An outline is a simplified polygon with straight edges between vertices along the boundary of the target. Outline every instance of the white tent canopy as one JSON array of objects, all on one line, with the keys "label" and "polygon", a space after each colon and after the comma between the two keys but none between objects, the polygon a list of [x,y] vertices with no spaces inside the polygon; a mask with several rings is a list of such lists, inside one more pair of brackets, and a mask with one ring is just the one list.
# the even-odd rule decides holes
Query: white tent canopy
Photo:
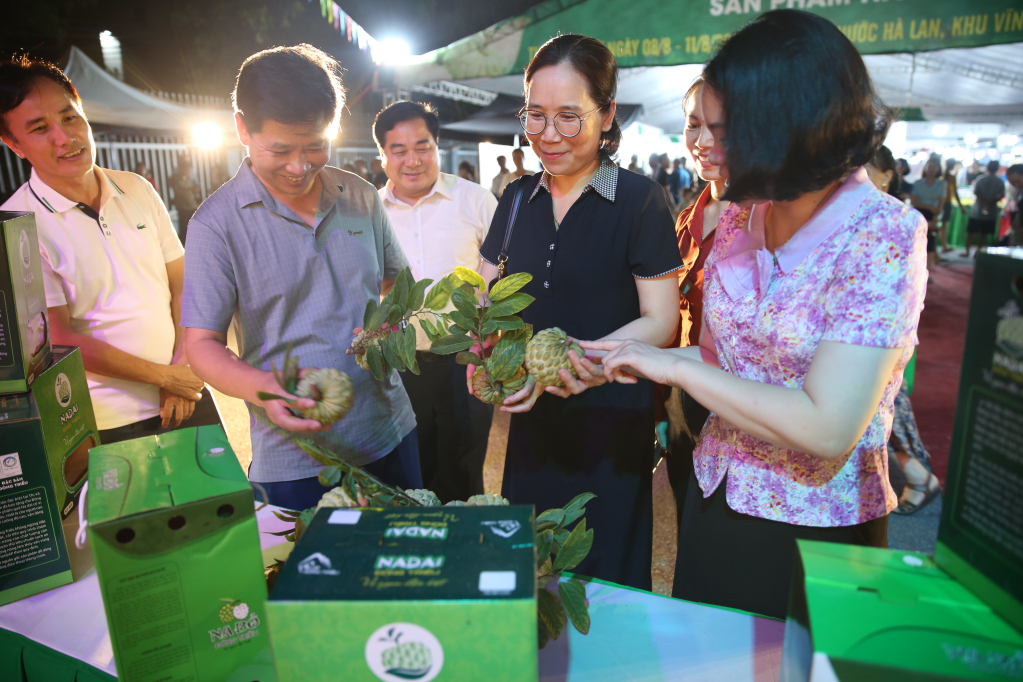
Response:
[{"label": "white tent canopy", "polygon": [[[914,54],[868,55],[864,57],[880,95],[891,106],[919,107],[926,120],[998,124],[1006,132],[1023,132],[1023,43],[945,50]],[[675,65],[622,69],[618,99],[623,102],[640,103],[645,107],[641,120],[671,133],[680,133],[684,127],[681,99],[688,87],[702,70],[702,64]],[[462,80],[465,85],[504,94],[522,95],[522,75]],[[795,84],[779,84],[779,87],[791,87]]]},{"label": "white tent canopy", "polygon": [[64,71],[79,92],[85,113],[91,123],[167,131],[190,132],[197,124],[212,122],[219,126],[226,138],[230,137],[234,128],[233,115],[230,110],[207,109],[176,104],[148,94],[123,83],[94,62],[79,49],[73,45]]}]

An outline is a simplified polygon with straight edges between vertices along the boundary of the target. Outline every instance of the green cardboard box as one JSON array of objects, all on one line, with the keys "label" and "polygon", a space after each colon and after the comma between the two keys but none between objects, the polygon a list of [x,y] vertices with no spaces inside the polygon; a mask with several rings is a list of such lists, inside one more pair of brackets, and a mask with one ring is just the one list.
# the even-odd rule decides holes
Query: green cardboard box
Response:
[{"label": "green cardboard box", "polygon": [[39,374],[51,362],[51,347],[37,233],[33,214],[0,211],[0,394],[26,392]]},{"label": "green cardboard box", "polygon": [[275,680],[264,608],[266,590],[252,490],[220,426],[205,426],[93,448],[89,460],[89,485],[86,504],[89,532],[119,678],[124,682],[271,682]]},{"label": "green cardboard box", "polygon": [[532,506],[319,510],[292,552],[267,603],[267,614],[273,634],[274,660],[280,681],[400,682],[404,680],[477,680],[523,682],[537,679],[536,581]]},{"label": "green cardboard box", "polygon": [[1018,629],[1023,631],[1023,249],[999,248],[980,253],[975,270],[957,404],[935,561]]},{"label": "green cardboard box", "polygon": [[1019,680],[1023,674],[1023,636],[962,584],[939,568],[928,556],[916,553],[800,540],[783,650],[781,682],[832,681],[851,682],[889,680],[913,682],[960,679],[992,681]]},{"label": "green cardboard box", "polygon": [[0,396],[0,605],[71,582],[92,568],[91,552],[75,549],[74,540],[78,525],[77,513],[79,496],[86,479],[89,448],[98,443],[98,433],[80,351],[75,347],[56,346],[53,355],[54,361],[33,383],[31,392]]}]

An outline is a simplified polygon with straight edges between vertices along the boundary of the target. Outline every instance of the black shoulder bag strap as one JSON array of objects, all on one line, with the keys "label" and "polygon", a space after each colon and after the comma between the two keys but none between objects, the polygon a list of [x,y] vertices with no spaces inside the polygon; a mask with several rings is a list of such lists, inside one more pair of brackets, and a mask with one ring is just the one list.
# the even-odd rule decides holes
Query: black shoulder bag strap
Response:
[{"label": "black shoulder bag strap", "polygon": [[498,258],[498,271],[497,282],[506,275],[506,264],[508,260],[508,253],[522,197],[529,183],[526,181],[522,181],[517,188],[509,214],[509,217],[503,242]]}]

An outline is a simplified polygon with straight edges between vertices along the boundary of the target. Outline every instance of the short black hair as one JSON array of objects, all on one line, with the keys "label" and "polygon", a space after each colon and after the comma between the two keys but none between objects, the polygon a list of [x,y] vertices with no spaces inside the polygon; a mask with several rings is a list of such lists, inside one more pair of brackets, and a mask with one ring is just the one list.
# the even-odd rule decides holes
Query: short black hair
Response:
[{"label": "short black hair", "polygon": [[993,174],[997,173],[1000,168],[1000,162],[996,160],[992,160],[988,162],[986,168],[989,174]]},{"label": "short black hair", "polygon": [[61,86],[68,95],[76,104],[81,105],[81,99],[75,87],[61,69],[51,62],[25,55],[21,55],[0,61],[0,136],[15,138],[6,121],[6,114],[21,105],[32,90],[37,80],[41,78],[46,78]]},{"label": "short black hair", "polygon": [[386,134],[401,123],[419,119],[423,120],[435,142],[439,142],[440,118],[430,104],[410,101],[400,101],[392,104],[378,113],[373,123],[373,134],[379,148],[383,151],[385,144]]},{"label": "short black hair", "polygon": [[337,61],[322,51],[308,44],[301,44],[289,47],[278,47],[259,52],[246,59],[238,74],[233,95],[234,108],[241,116],[249,132],[260,132],[265,121],[272,120],[284,125],[309,124],[315,129],[328,128],[337,123],[344,100],[344,91],[341,84],[341,68]]},{"label": "short black hair", "polygon": [[524,151],[521,147],[517,147],[513,149],[512,153],[513,157],[516,152],[524,156]]},{"label": "short black hair", "polygon": [[1007,177],[1009,175],[1019,174],[1023,175],[1023,164],[1016,164],[1009,166],[1006,172]]},{"label": "short black hair", "polygon": [[704,70],[705,81],[723,100],[726,113],[724,143],[729,179],[724,199],[740,201],[750,198],[785,201],[823,188],[871,160],[883,140],[894,114],[879,100],[861,56],[847,37],[832,23],[812,13],[786,9],[766,12],[726,40]]},{"label": "short black hair", "polygon": [[907,159],[903,158],[899,158],[897,161],[897,169],[902,171],[904,174],[908,174],[911,170],[910,164]]}]

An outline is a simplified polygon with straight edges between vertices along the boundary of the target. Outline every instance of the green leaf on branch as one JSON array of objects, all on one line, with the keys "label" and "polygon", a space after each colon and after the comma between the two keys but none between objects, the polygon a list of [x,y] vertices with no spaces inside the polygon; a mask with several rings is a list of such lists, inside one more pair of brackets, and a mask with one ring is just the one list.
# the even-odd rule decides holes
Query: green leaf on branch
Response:
[{"label": "green leaf on branch", "polygon": [[394,304],[401,309],[402,313],[407,306],[407,299],[412,278],[410,269],[407,267],[399,273],[395,279],[392,292]]},{"label": "green leaf on branch", "polygon": [[546,590],[538,590],[538,615],[540,620],[549,631],[552,639],[557,639],[560,635],[565,623],[565,613],[561,603],[558,598]]},{"label": "green leaf on branch", "polygon": [[434,280],[426,278],[415,283],[410,289],[407,302],[407,308],[412,311],[417,311],[421,309],[424,303],[426,290]]},{"label": "green leaf on branch", "polygon": [[366,329],[372,329],[370,322],[379,305],[375,298],[370,298],[367,302],[363,319],[363,327]]},{"label": "green leaf on branch", "polygon": [[463,365],[475,365],[477,366],[483,364],[483,360],[476,354],[469,351],[458,352],[456,359],[456,363]]},{"label": "green leaf on branch", "polygon": [[485,289],[486,283],[482,276],[470,269],[462,266],[455,267],[455,274],[463,281],[479,289]]},{"label": "green leaf on branch", "polygon": [[412,363],[409,367],[409,371],[418,376],[420,373],[420,371],[417,360],[414,356]]},{"label": "green leaf on branch", "polygon": [[535,544],[536,546],[537,568],[541,567],[549,559],[553,544],[553,531],[548,530],[536,534]]},{"label": "green leaf on branch", "polygon": [[449,319],[459,327],[466,333],[475,332],[476,328],[476,322],[474,318],[471,318],[459,311],[453,311],[448,314]]},{"label": "green leaf on branch", "polygon": [[564,521],[565,515],[565,510],[558,508],[556,509],[551,509],[544,512],[537,517],[536,522],[538,524],[549,522],[554,523],[556,527],[560,527]]},{"label": "green leaf on branch", "polygon": [[383,324],[387,321],[392,306],[385,300],[375,310],[371,316],[369,322],[365,325],[365,329],[374,331],[378,331]]},{"label": "green leaf on branch", "polygon": [[323,448],[317,447],[309,441],[303,440],[296,441],[300,447],[316,461],[327,466],[339,465],[340,461],[337,455],[330,451]]},{"label": "green leaf on branch", "polygon": [[485,321],[491,319],[513,315],[523,310],[535,300],[534,297],[524,293],[515,293],[501,301],[492,305],[488,311]]},{"label": "green leaf on branch", "polygon": [[437,338],[438,334],[436,328],[430,320],[428,316],[425,316],[420,318],[419,322],[421,327],[426,335],[429,341],[433,342]]},{"label": "green leaf on branch", "polygon": [[550,640],[550,634],[543,622],[538,615],[538,648],[543,649]]},{"label": "green leaf on branch", "polygon": [[451,299],[456,309],[469,319],[478,319],[480,314],[477,305],[477,300],[475,296],[467,293],[461,289],[457,289],[451,294]]},{"label": "green leaf on branch", "polygon": [[577,630],[584,635],[588,634],[590,626],[590,617],[587,610],[585,587],[578,579],[574,578],[566,582],[558,583],[558,589],[561,600],[569,619]]},{"label": "green leaf on branch", "polygon": [[495,347],[490,359],[489,368],[494,380],[503,381],[512,377],[523,363],[525,358],[525,344],[501,341]]},{"label": "green leaf on branch", "polygon": [[402,332],[403,350],[401,356],[404,360],[406,365],[410,367],[415,361],[417,338],[415,327],[409,326]]},{"label": "green leaf on branch", "polygon": [[385,360],[390,366],[399,371],[404,371],[406,366],[400,355],[400,351],[396,351],[395,348],[397,335],[393,333],[381,340],[379,345]]},{"label": "green leaf on branch", "polygon": [[561,550],[563,543],[567,540],[570,535],[569,531],[563,528],[558,528],[554,530],[554,546],[552,550],[555,554]]},{"label": "green leaf on branch", "polygon": [[497,318],[488,318],[487,322],[483,325],[481,330],[484,335],[488,335],[496,331],[518,330],[524,328],[524,322],[518,316],[508,316]]},{"label": "green leaf on branch", "polygon": [[398,305],[392,305],[386,320],[387,325],[394,327],[402,320],[404,313],[404,308]]},{"label": "green leaf on branch", "polygon": [[386,369],[384,365],[384,358],[382,353],[378,346],[371,344],[366,348],[366,360],[372,375],[378,381],[383,381],[386,374]]},{"label": "green leaf on branch", "polygon": [[570,501],[568,505],[564,508],[566,513],[565,519],[562,525],[566,526],[572,523],[579,518],[585,513],[585,505],[597,495],[587,492],[578,495]]},{"label": "green leaf on branch", "polygon": [[[521,327],[517,327],[502,334],[502,340],[527,342],[532,338],[533,330],[532,325],[526,324]],[[501,319],[521,319],[519,318],[498,318]]]},{"label": "green leaf on branch", "polygon": [[257,398],[262,401],[273,400],[281,400],[290,405],[294,404],[295,401],[289,398],[276,394],[260,391],[257,394]]},{"label": "green leaf on branch", "polygon": [[441,310],[446,307],[450,298],[451,294],[461,283],[461,279],[454,273],[450,273],[437,282],[426,296],[424,304],[426,308],[433,310]]},{"label": "green leaf on branch", "polygon": [[341,477],[341,468],[335,465],[333,466],[329,466],[320,471],[318,475],[319,482],[324,486],[330,488],[335,486]]},{"label": "green leaf on branch", "polygon": [[581,519],[569,536],[563,543],[554,562],[554,571],[558,573],[572,569],[584,559],[590,551],[593,540],[593,530],[586,531],[586,519]]},{"label": "green leaf on branch", "polygon": [[475,342],[471,337],[463,334],[452,334],[438,339],[431,344],[431,351],[440,355],[447,355],[467,350],[473,346]]},{"label": "green leaf on branch", "polygon": [[492,287],[488,296],[490,300],[495,302],[503,300],[516,292],[532,280],[532,275],[528,273],[516,273],[503,278]]}]

